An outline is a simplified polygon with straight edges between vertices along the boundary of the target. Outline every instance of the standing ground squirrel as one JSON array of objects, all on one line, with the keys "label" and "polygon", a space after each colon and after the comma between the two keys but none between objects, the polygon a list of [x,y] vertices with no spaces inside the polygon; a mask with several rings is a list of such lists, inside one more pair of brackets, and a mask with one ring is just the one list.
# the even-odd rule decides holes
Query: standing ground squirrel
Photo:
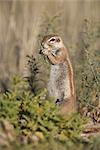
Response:
[{"label": "standing ground squirrel", "polygon": [[68,51],[64,44],[63,43],[62,38],[57,35],[49,35],[44,37],[41,43],[41,47],[40,53],[46,56],[47,56],[49,63],[50,61],[51,66],[50,77],[48,87],[49,92],[50,96],[56,97],[55,98],[55,103],[61,107],[61,112],[65,114],[68,113],[77,111],[76,110],[76,100],[75,87],[73,75],[73,70],[69,56]]}]

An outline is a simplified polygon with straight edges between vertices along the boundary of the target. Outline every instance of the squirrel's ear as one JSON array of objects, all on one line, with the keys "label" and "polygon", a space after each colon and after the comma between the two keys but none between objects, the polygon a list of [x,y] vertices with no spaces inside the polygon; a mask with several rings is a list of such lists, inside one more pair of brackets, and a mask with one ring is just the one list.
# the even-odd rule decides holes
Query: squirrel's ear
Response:
[{"label": "squirrel's ear", "polygon": [[60,38],[58,38],[57,37],[56,42],[60,42]]}]

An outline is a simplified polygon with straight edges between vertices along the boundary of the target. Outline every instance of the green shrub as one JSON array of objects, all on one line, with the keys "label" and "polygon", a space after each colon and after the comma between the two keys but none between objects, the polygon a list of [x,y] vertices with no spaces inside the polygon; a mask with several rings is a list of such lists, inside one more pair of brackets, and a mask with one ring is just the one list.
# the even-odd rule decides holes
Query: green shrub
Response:
[{"label": "green shrub", "polygon": [[[28,90],[28,86],[27,81],[17,76],[13,78],[12,90],[11,88],[10,92],[6,92],[6,93],[1,95],[0,100],[0,116],[1,118],[5,118],[11,122],[15,127],[16,128],[20,129],[24,134],[27,134],[28,130],[29,132],[31,131],[35,132],[38,131],[42,132],[46,137],[47,134],[47,136],[52,133],[55,133],[62,132],[62,129],[64,133],[72,136],[73,134],[73,130],[75,130],[76,134],[79,134],[80,129],[79,127],[84,121],[80,118],[79,114],[75,114],[71,116],[69,121],[68,117],[65,117],[65,118],[59,114],[59,111],[52,100],[47,100],[46,97],[47,90],[45,89],[43,90],[35,96],[34,93],[33,93]],[[68,133],[66,132],[67,130],[65,129],[69,129],[71,128],[72,135],[68,130]]]},{"label": "green shrub", "polygon": [[[70,143],[72,147],[75,141],[76,142],[80,139],[80,135],[82,131],[83,127],[83,125],[86,121],[86,118],[80,116],[80,114],[72,114],[69,116],[62,116],[59,112],[59,108],[56,107],[54,103],[51,99],[47,99],[46,92],[47,94],[47,90],[45,89],[40,92],[36,95],[33,94],[35,93],[30,92],[28,84],[26,80],[18,76],[14,76],[16,77],[13,77],[11,89],[10,91],[0,95],[0,118],[4,120],[5,119],[9,121],[14,127],[16,132],[16,135],[19,137],[23,135],[23,136],[27,138],[27,141],[26,147],[30,147],[31,150],[31,144],[33,145],[35,149],[39,149],[39,145],[43,149],[50,148],[51,150],[53,146],[56,149],[65,146],[66,148],[66,146],[70,147]],[[11,146],[16,148],[17,149],[18,146],[20,150],[21,145],[21,141],[17,142],[16,138],[15,140],[15,144],[11,142]],[[33,138],[37,138],[37,141],[31,139]],[[29,136],[30,138],[29,143],[28,141]]]}]

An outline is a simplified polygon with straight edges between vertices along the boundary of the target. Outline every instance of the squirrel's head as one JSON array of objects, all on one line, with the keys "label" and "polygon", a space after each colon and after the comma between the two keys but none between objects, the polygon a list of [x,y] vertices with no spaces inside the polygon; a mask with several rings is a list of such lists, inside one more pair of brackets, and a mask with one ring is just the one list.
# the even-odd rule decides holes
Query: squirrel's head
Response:
[{"label": "squirrel's head", "polygon": [[62,40],[60,36],[56,35],[48,35],[44,37],[41,43],[41,46],[45,49],[52,49],[50,50],[54,49],[58,49],[64,47],[63,41]]}]

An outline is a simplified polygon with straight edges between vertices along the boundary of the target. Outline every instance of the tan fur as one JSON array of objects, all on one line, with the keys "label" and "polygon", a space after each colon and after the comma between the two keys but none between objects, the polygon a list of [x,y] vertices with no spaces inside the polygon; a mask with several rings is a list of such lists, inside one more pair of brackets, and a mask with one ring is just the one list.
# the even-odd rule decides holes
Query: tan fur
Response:
[{"label": "tan fur", "polygon": [[[46,55],[50,63],[52,64],[51,69],[51,75],[52,77],[54,73],[55,74],[54,79],[52,79],[53,77],[50,80],[50,84],[55,83],[55,85],[54,85],[56,88],[55,91],[59,90],[58,91],[58,95],[60,95],[60,92],[63,91],[64,93],[63,100],[60,105],[61,112],[64,114],[77,111],[76,110],[76,99],[75,88],[75,84],[72,65],[70,60],[67,48],[65,48],[65,47],[62,40],[59,36],[55,35],[51,35],[44,37],[42,43],[43,48],[42,51],[43,54]],[[60,91],[60,83],[64,83]],[[66,73],[66,77],[65,79],[65,75],[63,79],[63,74]],[[61,98],[61,96],[56,97],[59,98]],[[56,87],[56,82],[57,82],[57,86]],[[68,85],[65,85],[66,82]],[[55,82],[55,80],[56,80],[58,81]],[[66,86],[64,88],[64,85]],[[64,89],[66,88],[67,86],[67,89]],[[64,80],[66,79],[67,81]],[[57,79],[56,77],[57,75]],[[58,77],[59,75],[59,79]],[[69,94],[68,92],[69,90]],[[57,68],[59,69],[56,69]],[[56,72],[57,71],[59,72]]]}]

